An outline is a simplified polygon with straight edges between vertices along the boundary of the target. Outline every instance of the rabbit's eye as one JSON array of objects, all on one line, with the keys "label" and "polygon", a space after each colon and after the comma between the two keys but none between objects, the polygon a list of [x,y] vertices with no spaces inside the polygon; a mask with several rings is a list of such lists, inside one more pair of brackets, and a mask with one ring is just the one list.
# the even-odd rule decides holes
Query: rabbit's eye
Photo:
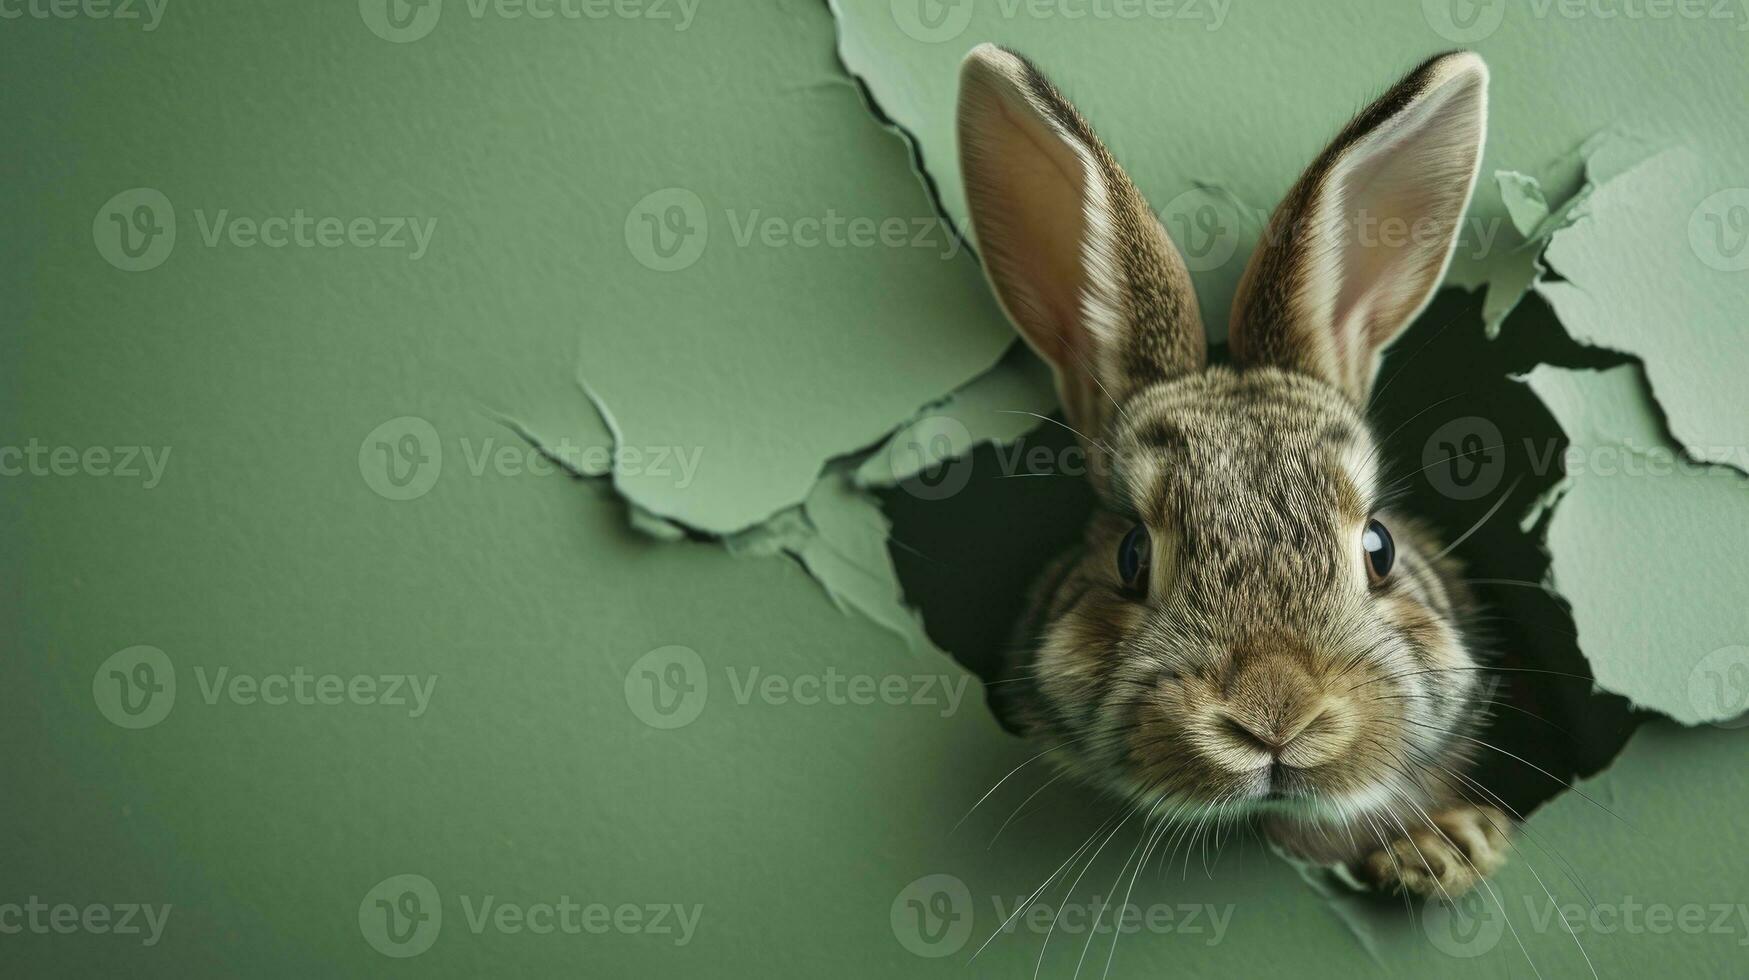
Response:
[{"label": "rabbit's eye", "polygon": [[1145,525],[1137,524],[1125,535],[1118,549],[1117,561],[1120,578],[1128,589],[1138,592],[1146,591],[1151,554],[1151,540]]},{"label": "rabbit's eye", "polygon": [[1363,533],[1362,543],[1370,582],[1374,585],[1380,585],[1393,569],[1395,557],[1395,548],[1393,539],[1387,528],[1377,518],[1369,521]]}]

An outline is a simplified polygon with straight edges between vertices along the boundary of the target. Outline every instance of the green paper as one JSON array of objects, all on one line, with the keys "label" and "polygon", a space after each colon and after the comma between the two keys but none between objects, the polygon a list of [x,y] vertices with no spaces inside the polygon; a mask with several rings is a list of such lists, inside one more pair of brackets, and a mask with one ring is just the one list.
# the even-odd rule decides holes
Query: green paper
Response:
[{"label": "green paper", "polygon": [[1572,444],[1560,458],[1567,476],[1547,527],[1552,583],[1572,604],[1581,644],[1601,686],[1687,724],[1729,720],[1749,710],[1749,610],[1728,597],[1749,594],[1749,574],[1740,558],[1749,543],[1743,515],[1749,504],[1749,478],[1732,468],[1697,462],[1668,441],[1645,394],[1644,374],[1629,365],[1598,372],[1575,372],[1539,366],[1526,381],[1558,419]]}]

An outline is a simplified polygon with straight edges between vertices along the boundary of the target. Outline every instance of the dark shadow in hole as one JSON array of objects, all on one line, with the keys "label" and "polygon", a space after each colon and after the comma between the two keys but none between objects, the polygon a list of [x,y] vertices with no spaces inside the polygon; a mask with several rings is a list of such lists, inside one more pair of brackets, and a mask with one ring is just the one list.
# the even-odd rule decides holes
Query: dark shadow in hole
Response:
[{"label": "dark shadow in hole", "polygon": [[[1539,586],[1548,568],[1538,529],[1522,531],[1519,520],[1533,500],[1558,482],[1565,442],[1555,421],[1525,385],[1510,379],[1540,363],[1597,370],[1628,359],[1573,343],[1544,302],[1532,295],[1510,317],[1497,341],[1485,338],[1480,319],[1481,294],[1446,290],[1394,347],[1385,362],[1370,415],[1385,444],[1390,476],[1404,479],[1401,507],[1434,523],[1450,542],[1466,532],[1519,480],[1509,500],[1457,548],[1485,612],[1483,638],[1499,671],[1495,716],[1480,738],[1504,751],[1480,748],[1473,777],[1523,814],[1562,791],[1562,783],[1605,768],[1643,718],[1620,697],[1594,692],[1565,602]],[[1023,612],[1027,590],[1046,562],[1077,541],[1094,501],[1081,472],[1063,472],[1059,461],[1079,458],[1073,436],[1060,425],[1042,424],[1017,444],[985,447],[946,465],[966,469],[964,489],[938,500],[939,472],[881,494],[883,508],[893,523],[890,550],[908,601],[919,608],[931,639],[987,683],[999,677],[1012,628]],[[1480,446],[1485,451],[1453,459]]]}]

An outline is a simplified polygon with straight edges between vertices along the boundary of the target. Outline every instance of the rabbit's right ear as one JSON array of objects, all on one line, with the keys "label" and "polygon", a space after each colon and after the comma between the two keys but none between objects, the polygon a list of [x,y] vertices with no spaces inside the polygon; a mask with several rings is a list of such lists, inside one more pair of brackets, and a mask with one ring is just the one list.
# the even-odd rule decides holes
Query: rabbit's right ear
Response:
[{"label": "rabbit's right ear", "polygon": [[1178,251],[1134,185],[1074,108],[1028,60],[993,44],[976,47],[962,64],[958,117],[958,140],[965,191],[979,255],[998,300],[1027,343],[1053,366],[1060,398],[1072,426],[1097,439],[1118,404],[1139,388],[1204,366],[1206,341],[1191,281]]},{"label": "rabbit's right ear", "polygon": [[1479,55],[1458,50],[1427,60],[1351,121],[1300,178],[1274,212],[1266,235],[1244,272],[1232,306],[1229,340],[1236,362],[1286,368],[1327,380],[1362,405],[1368,399],[1384,348],[1409,325],[1430,300],[1445,275],[1480,168],[1486,129],[1488,70]]}]

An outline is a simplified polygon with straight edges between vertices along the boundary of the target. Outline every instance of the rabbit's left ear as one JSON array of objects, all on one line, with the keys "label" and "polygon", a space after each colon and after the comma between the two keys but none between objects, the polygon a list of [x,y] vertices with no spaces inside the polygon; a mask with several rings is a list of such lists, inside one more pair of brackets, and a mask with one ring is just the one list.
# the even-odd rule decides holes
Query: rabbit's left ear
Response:
[{"label": "rabbit's left ear", "polygon": [[1460,51],[1437,56],[1422,64],[1350,123],[1289,190],[1244,274],[1232,309],[1229,337],[1234,358],[1244,364],[1269,364],[1310,374],[1335,384],[1359,404],[1367,399],[1383,350],[1427,305],[1447,269],[1479,169],[1486,128],[1487,67],[1477,54]]},{"label": "rabbit's left ear", "polygon": [[1135,186],[1073,106],[1029,61],[992,43],[975,48],[963,62],[957,129],[968,209],[982,262],[999,302],[1024,339],[1052,366],[1069,423],[1086,435],[1092,453],[1118,405],[1141,388],[1204,367],[1206,340],[1191,279],[1177,250]]}]

